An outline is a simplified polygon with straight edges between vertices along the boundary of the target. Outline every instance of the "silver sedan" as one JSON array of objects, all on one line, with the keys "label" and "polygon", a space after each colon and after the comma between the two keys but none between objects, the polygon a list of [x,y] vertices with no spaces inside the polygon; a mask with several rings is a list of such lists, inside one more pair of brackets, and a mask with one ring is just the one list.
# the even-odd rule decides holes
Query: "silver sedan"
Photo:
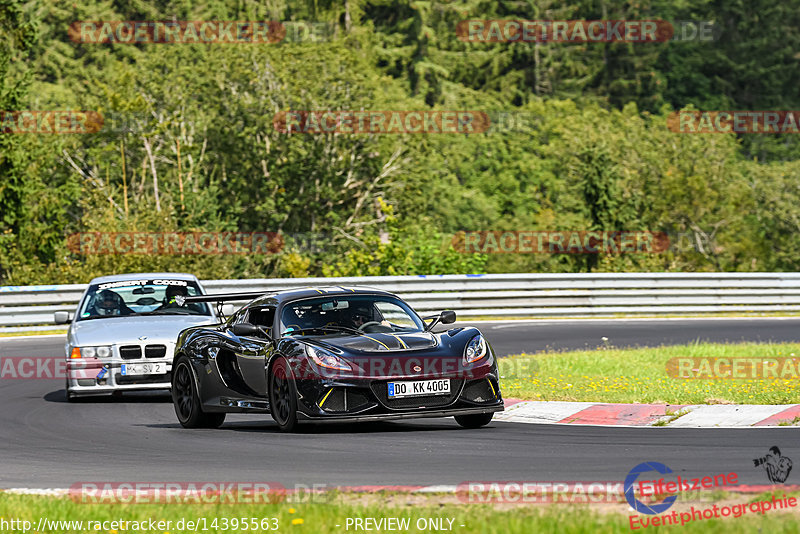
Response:
[{"label": "silver sedan", "polygon": [[66,365],[66,397],[70,402],[78,396],[108,393],[130,390],[166,390],[170,388],[172,358],[178,333],[187,327],[218,322],[217,316],[208,304],[202,303],[179,304],[178,296],[197,296],[205,293],[197,278],[190,274],[166,273],[137,273],[99,277],[92,280],[82,298],[75,313],[55,312],[56,323],[70,323],[65,347]]}]

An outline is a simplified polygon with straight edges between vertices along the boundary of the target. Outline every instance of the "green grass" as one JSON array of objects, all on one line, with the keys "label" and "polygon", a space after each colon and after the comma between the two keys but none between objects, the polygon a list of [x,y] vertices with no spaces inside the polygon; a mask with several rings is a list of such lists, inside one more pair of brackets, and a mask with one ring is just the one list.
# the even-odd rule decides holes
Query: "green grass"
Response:
[{"label": "green grass", "polygon": [[669,418],[655,422],[652,426],[666,426],[689,412],[689,410],[682,410],[678,412],[673,412],[669,410],[665,410],[665,415],[669,416]]},{"label": "green grass", "polygon": [[0,337],[9,337],[32,336],[46,335],[57,334],[66,336],[66,329],[62,330],[57,330],[35,331],[8,332],[0,332]]},{"label": "green grass", "polygon": [[616,403],[716,404],[724,403],[749,404],[787,404],[800,403],[800,379],[675,379],[667,374],[666,366],[668,359],[680,357],[721,357],[790,358],[800,354],[800,344],[697,344],[640,349],[618,349],[606,347],[595,350],[517,355],[500,360],[501,387],[504,397],[531,400],[611,402]]},{"label": "green grass", "polygon": [[477,321],[535,320],[546,321],[569,321],[591,319],[637,319],[700,318],[776,317],[795,317],[800,316],[800,312],[779,310],[775,311],[749,311],[746,306],[736,307],[732,306],[730,311],[720,312],[654,314],[632,313],[597,314],[577,315],[532,316],[521,315],[464,315],[459,313],[458,320],[466,322]]},{"label": "green grass", "polygon": [[[353,527],[346,531],[346,518],[409,518],[412,526],[406,532],[421,532],[413,525],[421,518],[453,518],[452,533],[506,534],[539,532],[544,533],[593,533],[630,532],[628,505],[617,505],[611,510],[585,505],[528,505],[505,508],[482,504],[452,504],[452,497],[393,495],[372,496],[369,503],[359,496],[352,496],[353,504],[346,504],[351,497],[344,493],[333,503],[228,504],[222,505],[155,504],[111,505],[81,504],[66,498],[0,494],[0,517],[6,520],[20,518],[32,521],[34,530],[40,517],[57,520],[110,521],[115,520],[132,521],[161,520],[173,522],[169,530],[99,530],[104,534],[124,534],[128,532],[140,532],[177,534],[188,531],[174,528],[178,521],[205,518],[208,526],[216,518],[219,525],[223,518],[278,518],[278,532],[311,533],[331,533],[354,532]],[[763,516],[744,516],[737,518],[706,520],[680,526],[681,532],[733,534],[755,532],[796,532],[797,513],[770,513]],[[276,532],[265,530],[228,530],[210,529],[205,532]],[[39,532],[56,533],[79,532],[74,529],[43,529]]]},{"label": "green grass", "polygon": [[791,420],[780,421],[777,426],[792,426],[800,422],[800,416],[796,416]]}]

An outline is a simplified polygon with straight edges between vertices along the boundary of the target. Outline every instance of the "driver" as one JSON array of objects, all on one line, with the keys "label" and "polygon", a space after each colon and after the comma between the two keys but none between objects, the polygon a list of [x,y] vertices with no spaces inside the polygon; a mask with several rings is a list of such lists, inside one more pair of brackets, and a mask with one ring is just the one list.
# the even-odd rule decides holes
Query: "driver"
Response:
[{"label": "driver", "polygon": [[126,306],[122,298],[115,292],[106,289],[101,291],[96,295],[94,305],[93,305],[95,313],[92,315],[105,316],[110,316],[129,315],[133,311]]},{"label": "driver", "polygon": [[386,320],[378,321],[374,321],[372,312],[368,308],[360,307],[356,307],[351,315],[351,319],[356,329],[360,329],[366,324],[371,322],[374,323],[379,323],[384,326],[391,327],[390,323]]},{"label": "driver", "polygon": [[184,286],[179,286],[171,285],[166,288],[165,294],[165,298],[163,302],[163,307],[178,307],[180,306],[176,301],[175,297],[180,296],[184,297],[188,296],[188,289]]},{"label": "driver", "polygon": [[356,309],[351,317],[352,322],[357,329],[361,327],[365,324],[370,321],[368,314],[365,310],[361,309]]}]

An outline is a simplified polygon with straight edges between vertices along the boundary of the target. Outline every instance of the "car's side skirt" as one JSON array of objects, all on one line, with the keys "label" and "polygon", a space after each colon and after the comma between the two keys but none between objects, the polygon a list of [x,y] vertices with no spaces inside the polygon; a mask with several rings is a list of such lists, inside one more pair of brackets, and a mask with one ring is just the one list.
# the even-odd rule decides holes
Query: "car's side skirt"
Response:
[{"label": "car's side skirt", "polygon": [[220,397],[220,406],[227,409],[223,410],[229,413],[244,412],[254,412],[269,413],[269,403],[265,400],[243,399],[235,399],[224,397]]}]

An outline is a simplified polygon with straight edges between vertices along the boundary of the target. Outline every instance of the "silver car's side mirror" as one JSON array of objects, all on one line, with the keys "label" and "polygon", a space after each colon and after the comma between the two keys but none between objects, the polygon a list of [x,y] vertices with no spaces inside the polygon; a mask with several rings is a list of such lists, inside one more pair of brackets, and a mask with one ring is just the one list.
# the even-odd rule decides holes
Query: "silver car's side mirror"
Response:
[{"label": "silver car's side mirror", "polygon": [[56,324],[67,324],[71,322],[72,318],[70,312],[66,311],[56,311],[54,314],[54,320]]}]

